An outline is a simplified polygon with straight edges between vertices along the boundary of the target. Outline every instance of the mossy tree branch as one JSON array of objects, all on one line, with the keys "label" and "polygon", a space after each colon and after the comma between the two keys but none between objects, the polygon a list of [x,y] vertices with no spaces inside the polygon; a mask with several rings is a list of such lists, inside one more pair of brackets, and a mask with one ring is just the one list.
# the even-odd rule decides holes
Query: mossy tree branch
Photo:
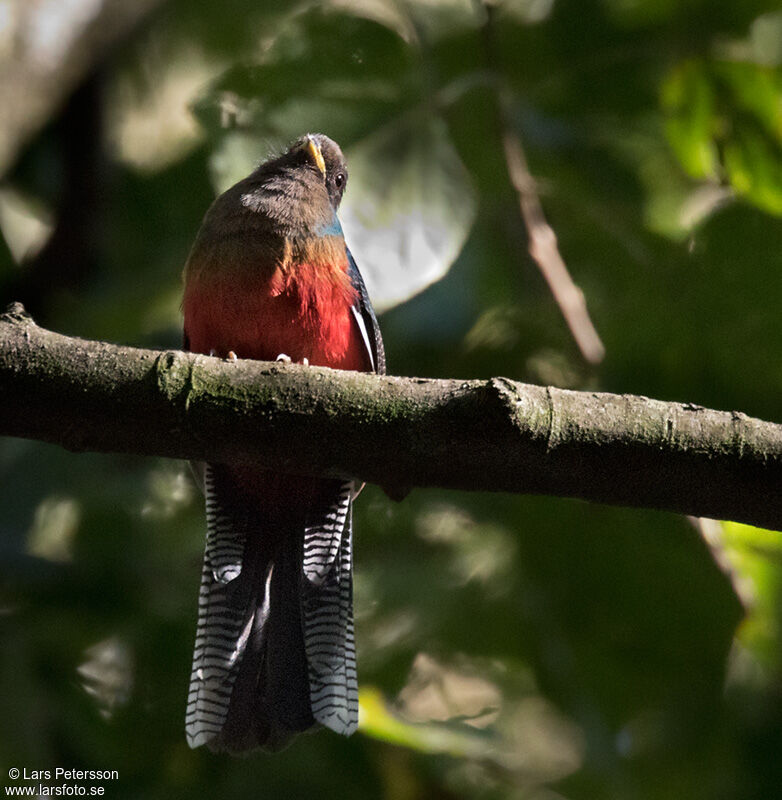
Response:
[{"label": "mossy tree branch", "polygon": [[689,404],[661,402],[643,397],[569,391],[523,384],[499,377],[484,382],[389,377],[245,360],[234,362],[176,351],[153,351],[67,337],[38,327],[17,303],[0,317],[0,435],[38,439],[78,451],[116,452],[263,465],[291,472],[356,477],[388,487],[438,487],[565,496],[612,504],[662,509],[782,529],[782,425],[757,420],[738,412],[720,412]]}]

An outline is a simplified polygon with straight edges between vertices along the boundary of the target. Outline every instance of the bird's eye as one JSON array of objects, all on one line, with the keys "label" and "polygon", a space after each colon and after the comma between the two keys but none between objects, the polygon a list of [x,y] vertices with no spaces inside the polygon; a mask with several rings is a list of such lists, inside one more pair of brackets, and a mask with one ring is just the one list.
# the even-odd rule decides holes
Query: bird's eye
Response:
[{"label": "bird's eye", "polygon": [[345,175],[342,173],[337,173],[335,176],[334,181],[337,188],[342,188],[345,182]]}]

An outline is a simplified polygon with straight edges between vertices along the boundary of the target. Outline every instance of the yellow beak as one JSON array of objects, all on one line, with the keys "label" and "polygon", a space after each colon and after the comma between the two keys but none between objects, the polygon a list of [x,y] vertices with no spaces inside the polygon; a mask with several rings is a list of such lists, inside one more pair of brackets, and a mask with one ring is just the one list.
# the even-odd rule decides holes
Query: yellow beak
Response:
[{"label": "yellow beak", "polygon": [[320,148],[312,137],[308,136],[307,139],[306,148],[314,163],[325,178],[326,174],[326,166]]}]

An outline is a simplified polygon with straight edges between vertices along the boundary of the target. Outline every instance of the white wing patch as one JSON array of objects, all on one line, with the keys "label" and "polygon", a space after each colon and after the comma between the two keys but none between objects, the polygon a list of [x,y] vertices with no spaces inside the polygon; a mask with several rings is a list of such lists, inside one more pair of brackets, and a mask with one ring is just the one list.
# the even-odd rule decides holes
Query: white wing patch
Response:
[{"label": "white wing patch", "polygon": [[373,354],[373,351],[370,339],[363,316],[356,305],[351,306],[351,310],[360,330],[370,361],[372,371],[376,371],[376,366]]}]

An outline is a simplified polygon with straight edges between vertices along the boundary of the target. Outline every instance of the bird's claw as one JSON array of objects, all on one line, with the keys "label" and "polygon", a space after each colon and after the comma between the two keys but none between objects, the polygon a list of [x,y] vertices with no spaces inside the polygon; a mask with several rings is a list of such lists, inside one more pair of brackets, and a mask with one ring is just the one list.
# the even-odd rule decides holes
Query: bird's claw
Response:
[{"label": "bird's claw", "polygon": [[[293,363],[291,357],[284,353],[280,353],[274,361],[288,364]],[[309,358],[304,357],[299,363],[305,366],[309,366]]]},{"label": "bird's claw", "polygon": [[[230,361],[234,363],[238,360],[236,353],[231,349],[223,360]],[[218,356],[218,351],[212,347],[209,352],[209,356],[212,357]]]}]

